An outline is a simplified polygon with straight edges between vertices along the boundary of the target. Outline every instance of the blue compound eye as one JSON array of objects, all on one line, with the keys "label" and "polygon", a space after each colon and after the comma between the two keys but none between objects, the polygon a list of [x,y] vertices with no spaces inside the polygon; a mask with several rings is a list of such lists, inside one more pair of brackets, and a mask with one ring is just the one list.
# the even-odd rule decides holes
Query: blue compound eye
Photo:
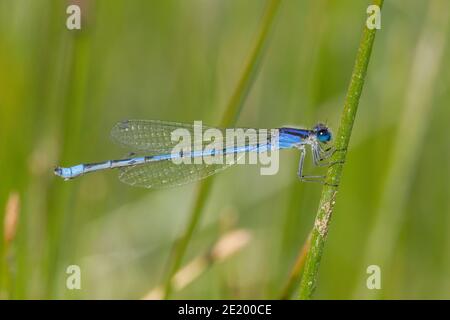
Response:
[{"label": "blue compound eye", "polygon": [[331,132],[327,129],[322,129],[318,131],[316,135],[318,140],[321,142],[325,143],[330,141],[331,139]]}]

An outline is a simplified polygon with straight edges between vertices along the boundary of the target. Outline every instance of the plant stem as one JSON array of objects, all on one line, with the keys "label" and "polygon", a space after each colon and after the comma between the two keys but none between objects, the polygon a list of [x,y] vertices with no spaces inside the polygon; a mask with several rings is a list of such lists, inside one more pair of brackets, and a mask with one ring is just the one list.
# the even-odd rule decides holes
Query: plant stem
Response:
[{"label": "plant stem", "polygon": [[[299,299],[310,299],[314,292],[316,285],[318,271],[327,235],[332,214],[334,209],[336,197],[342,174],[343,168],[343,164],[346,158],[347,150],[357,110],[365,79],[373,45],[375,39],[376,29],[369,30],[365,24],[362,37],[360,42],[356,59],[348,90],[346,97],[335,144],[336,151],[331,158],[331,162],[336,164],[330,166],[328,170],[319,205],[311,237],[311,247],[306,259],[304,273],[300,285]],[[377,5],[381,8],[384,0],[374,0],[373,4]]]},{"label": "plant stem", "polygon": [[[221,127],[228,127],[234,124],[238,118],[246,98],[254,82],[255,77],[258,71],[268,37],[269,32],[273,24],[273,21],[281,0],[269,0],[262,19],[259,33],[248,60],[235,90],[226,108],[220,124]],[[169,270],[165,282],[164,294],[165,300],[169,298],[172,290],[171,279],[180,267],[187,248],[193,233],[200,219],[205,204],[210,192],[213,181],[213,176],[200,182],[192,211],[186,228],[182,236],[177,242],[171,254],[171,258],[169,262]]]},{"label": "plant stem", "polygon": [[197,193],[188,224],[183,234],[180,239],[178,239],[171,253],[172,257],[169,261],[171,264],[164,286],[164,299],[169,299],[172,289],[172,279],[180,267],[188,245],[192,237],[193,232],[200,219],[205,204],[210,192],[213,180],[213,178],[211,177],[200,182],[197,189]]},{"label": "plant stem", "polygon": [[290,299],[294,291],[299,280],[305,264],[307,254],[310,248],[311,238],[311,232],[308,236],[299,253],[292,269],[287,283],[283,289],[280,298],[281,300],[285,300]]}]

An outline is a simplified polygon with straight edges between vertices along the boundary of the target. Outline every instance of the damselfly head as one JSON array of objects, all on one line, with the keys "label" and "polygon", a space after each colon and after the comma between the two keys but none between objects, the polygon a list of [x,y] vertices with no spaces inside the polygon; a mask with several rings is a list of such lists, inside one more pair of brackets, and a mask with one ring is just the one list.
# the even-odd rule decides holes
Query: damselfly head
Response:
[{"label": "damselfly head", "polygon": [[325,125],[321,123],[318,123],[313,129],[314,134],[316,135],[316,139],[320,142],[322,143],[326,143],[330,141],[332,138],[332,134],[328,127]]}]

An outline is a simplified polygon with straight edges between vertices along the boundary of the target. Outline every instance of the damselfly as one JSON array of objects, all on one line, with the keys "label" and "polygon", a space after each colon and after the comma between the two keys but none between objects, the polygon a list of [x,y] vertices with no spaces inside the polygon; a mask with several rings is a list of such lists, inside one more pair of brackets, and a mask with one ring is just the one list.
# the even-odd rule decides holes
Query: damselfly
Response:
[{"label": "damselfly", "polygon": [[[80,176],[87,173],[108,169],[120,168],[121,171],[119,177],[121,181],[130,185],[151,188],[157,188],[177,186],[200,180],[218,172],[236,163],[237,162],[213,163],[199,163],[194,160],[191,164],[174,160],[189,159],[195,159],[199,157],[225,155],[234,155],[238,157],[250,153],[260,153],[277,151],[283,149],[296,148],[300,150],[300,157],[297,174],[302,181],[323,181],[324,176],[309,176],[303,174],[303,169],[307,145],[311,150],[313,163],[317,166],[325,166],[330,164],[326,161],[334,151],[333,148],[325,148],[332,138],[330,130],[324,124],[317,124],[313,129],[302,129],[287,127],[273,129],[271,134],[265,142],[257,141],[246,141],[241,145],[237,146],[233,143],[216,138],[213,143],[214,148],[203,148],[207,145],[212,146],[210,141],[198,141],[204,136],[196,136],[196,130],[205,131],[209,129],[222,130],[224,138],[226,129],[218,129],[206,126],[199,127],[195,125],[153,120],[128,120],[117,123],[110,132],[114,141],[127,148],[132,152],[126,159],[112,160],[96,163],[81,164],[70,167],[56,167],[53,173],[67,180]],[[192,148],[187,151],[173,152],[178,142],[173,139],[173,132],[179,128],[193,135]],[[195,145],[200,146],[196,150]]]}]

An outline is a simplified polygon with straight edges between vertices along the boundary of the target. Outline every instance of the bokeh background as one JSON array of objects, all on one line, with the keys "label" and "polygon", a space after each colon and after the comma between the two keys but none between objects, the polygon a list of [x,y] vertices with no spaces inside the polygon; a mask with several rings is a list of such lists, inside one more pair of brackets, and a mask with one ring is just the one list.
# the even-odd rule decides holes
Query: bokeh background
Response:
[{"label": "bokeh background", "polygon": [[[109,129],[122,119],[155,119],[188,122],[199,119],[210,125],[218,124],[242,73],[256,37],[266,2],[261,0],[78,1],[82,9],[82,31],[70,31],[65,27],[67,1],[35,0],[0,0],[0,204],[1,230],[0,297],[4,299],[43,298],[128,298],[159,297],[156,289],[164,282],[170,250],[185,227],[195,198],[196,184],[165,190],[148,190],[130,187],[117,181],[117,172],[108,171],[65,182],[53,175],[53,167],[122,157],[126,152],[110,142]],[[316,298],[329,299],[376,298],[389,299],[450,298],[450,140],[448,130],[450,115],[449,20],[450,4],[447,0],[387,0],[383,9],[382,26],[376,40],[344,170],[344,174],[321,266]],[[172,298],[279,298],[314,220],[321,189],[320,184],[300,183],[296,176],[299,154],[295,150],[282,152],[280,174],[261,177],[258,166],[235,166],[216,176],[207,204],[183,262],[185,267]],[[272,128],[288,124],[309,127],[322,120],[336,131],[369,1],[284,0],[278,10],[261,65],[237,124],[241,126]],[[366,267],[379,264],[382,274],[382,290],[371,291],[366,288]],[[78,265],[81,269],[81,290],[66,289],[67,266]],[[233,236],[219,246],[216,241],[234,230]],[[211,259],[202,259],[211,249],[218,251]]]}]

